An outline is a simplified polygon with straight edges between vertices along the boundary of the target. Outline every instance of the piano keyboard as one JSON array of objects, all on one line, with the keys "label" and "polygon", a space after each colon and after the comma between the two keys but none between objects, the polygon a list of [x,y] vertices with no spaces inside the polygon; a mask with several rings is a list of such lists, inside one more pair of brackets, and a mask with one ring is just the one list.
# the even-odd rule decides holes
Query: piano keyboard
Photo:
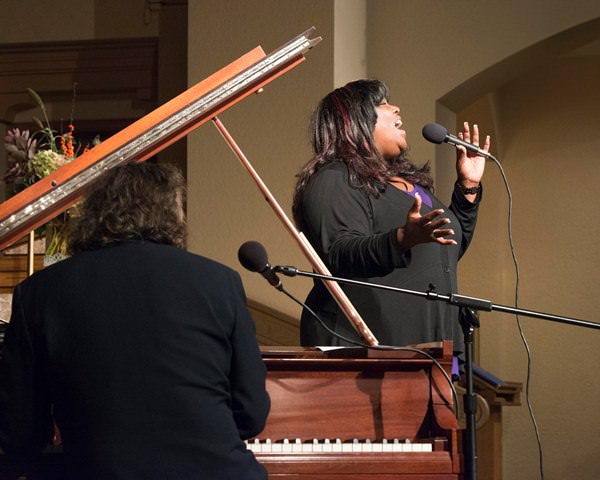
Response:
[{"label": "piano keyboard", "polygon": [[245,441],[246,447],[254,453],[365,453],[412,452],[432,452],[432,443],[412,443],[408,440],[390,439],[384,439],[379,442],[372,442],[369,440],[361,440],[355,439],[351,442],[343,442],[339,439],[332,440],[328,439],[320,440],[315,439],[310,442],[304,442],[300,439],[291,440],[287,439],[280,441],[273,442],[269,439],[263,440],[256,439]]}]

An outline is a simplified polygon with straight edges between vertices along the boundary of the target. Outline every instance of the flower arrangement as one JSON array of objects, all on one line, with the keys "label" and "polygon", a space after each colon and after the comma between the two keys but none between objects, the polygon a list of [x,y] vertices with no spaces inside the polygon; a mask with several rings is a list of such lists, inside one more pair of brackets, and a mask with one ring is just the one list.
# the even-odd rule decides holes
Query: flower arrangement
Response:
[{"label": "flower arrangement", "polygon": [[[32,133],[28,130],[21,130],[17,128],[9,129],[4,139],[4,143],[7,153],[7,168],[3,180],[7,187],[7,195],[15,194],[50,174],[62,166],[72,161],[78,156],[81,145],[77,142],[74,136],[75,127],[72,120],[72,116],[65,132],[59,133],[52,129],[48,117],[45,105],[40,96],[33,89],[27,89],[29,94],[41,109],[43,121],[33,116],[34,122],[40,129]],[[77,207],[75,206],[60,215],[45,226],[46,240],[46,257],[60,257],[66,255],[67,247],[66,236],[69,217],[76,213]],[[90,149],[87,144],[82,153]],[[94,144],[99,143],[99,139],[95,138]]]}]

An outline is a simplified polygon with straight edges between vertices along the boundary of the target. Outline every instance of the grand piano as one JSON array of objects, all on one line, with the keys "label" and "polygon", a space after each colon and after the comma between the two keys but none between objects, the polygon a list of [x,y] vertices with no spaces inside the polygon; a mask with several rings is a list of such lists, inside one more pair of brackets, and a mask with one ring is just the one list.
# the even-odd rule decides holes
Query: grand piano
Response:
[{"label": "grand piano", "polygon": [[300,480],[369,479],[455,480],[460,478],[461,461],[459,453],[458,426],[451,386],[439,367],[449,373],[451,362],[451,342],[421,345],[438,363],[414,351],[349,348],[324,351],[297,347],[263,347],[263,357],[268,369],[267,387],[272,400],[272,408],[265,428],[258,437],[247,442],[260,462],[265,465],[272,479]]}]

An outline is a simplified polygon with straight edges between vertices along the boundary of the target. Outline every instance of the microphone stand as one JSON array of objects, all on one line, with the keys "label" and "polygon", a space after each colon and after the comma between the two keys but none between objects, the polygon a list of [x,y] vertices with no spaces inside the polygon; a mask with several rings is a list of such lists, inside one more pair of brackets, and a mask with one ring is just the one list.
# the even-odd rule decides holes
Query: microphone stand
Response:
[{"label": "microphone stand", "polygon": [[384,285],[303,271],[291,266],[274,266],[271,271],[288,276],[301,276],[329,280],[352,285],[357,285],[424,297],[429,300],[442,301],[461,308],[459,319],[463,331],[465,348],[465,393],[463,397],[463,406],[466,422],[463,453],[465,469],[464,474],[465,480],[477,480],[476,431],[476,399],[473,382],[473,335],[475,328],[479,328],[479,321],[475,311],[497,311],[554,321],[587,328],[600,329],[600,324],[578,319],[535,311],[495,304],[488,300],[456,294],[443,295],[435,292],[435,286],[431,285],[429,290],[425,292],[406,289]]},{"label": "microphone stand", "polygon": [[464,338],[465,358],[465,392],[463,396],[463,409],[465,416],[466,426],[464,436],[464,449],[463,453],[464,463],[464,476],[465,480],[475,480],[477,476],[476,432],[476,414],[477,406],[473,380],[473,336],[475,329],[479,327],[479,320],[474,310],[470,308],[461,308],[459,318],[463,333]]}]

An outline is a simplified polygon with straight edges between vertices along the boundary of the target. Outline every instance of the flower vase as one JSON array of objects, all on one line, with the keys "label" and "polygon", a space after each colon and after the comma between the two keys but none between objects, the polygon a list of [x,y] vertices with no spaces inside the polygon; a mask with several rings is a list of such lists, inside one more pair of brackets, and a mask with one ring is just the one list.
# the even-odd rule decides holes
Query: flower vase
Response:
[{"label": "flower vase", "polygon": [[43,260],[44,268],[68,257],[67,253],[67,222],[59,217],[58,219],[53,220],[46,225],[45,235],[46,245],[46,249]]},{"label": "flower vase", "polygon": [[43,258],[43,266],[46,267],[65,259],[68,258],[68,255],[61,253],[56,253],[49,255],[50,254],[45,254]]}]

